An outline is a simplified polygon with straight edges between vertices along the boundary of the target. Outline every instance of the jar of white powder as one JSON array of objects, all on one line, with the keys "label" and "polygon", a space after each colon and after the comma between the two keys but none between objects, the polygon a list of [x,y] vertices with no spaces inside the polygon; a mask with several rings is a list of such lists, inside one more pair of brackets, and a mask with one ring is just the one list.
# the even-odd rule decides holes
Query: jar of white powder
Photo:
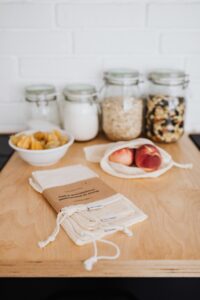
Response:
[{"label": "jar of white powder", "polygon": [[97,91],[93,85],[83,84],[70,84],[65,87],[63,92],[65,100],[64,107],[63,121],[65,130],[71,132],[74,137],[76,141],[85,141],[93,139],[98,133],[99,128],[98,107],[97,100]]},{"label": "jar of white powder", "polygon": [[128,140],[134,139],[140,135],[142,131],[143,119],[143,101],[139,87],[139,83],[141,82],[139,72],[131,69],[112,69],[104,72],[104,80],[105,84],[102,90],[101,95],[102,125],[102,129],[108,138],[113,141]]}]

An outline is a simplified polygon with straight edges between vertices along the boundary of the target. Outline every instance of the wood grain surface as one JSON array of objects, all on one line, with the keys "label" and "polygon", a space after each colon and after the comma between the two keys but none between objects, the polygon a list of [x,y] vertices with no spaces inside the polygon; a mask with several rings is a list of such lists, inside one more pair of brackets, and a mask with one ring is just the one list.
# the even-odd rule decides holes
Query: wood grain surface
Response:
[{"label": "wood grain surface", "polygon": [[[161,276],[172,277],[200,277],[200,153],[185,135],[178,143],[167,145],[159,145],[168,151],[173,157],[175,161],[185,163],[193,162],[193,169],[185,169],[173,168],[159,178],[149,179],[139,179],[135,180],[115,178],[103,172],[98,164],[86,162],[83,153],[83,147],[93,144],[107,142],[102,136],[88,143],[75,143],[60,162],[53,166],[44,169],[51,169],[79,163],[87,166],[96,172],[103,180],[117,191],[124,194],[148,215],[148,219],[143,222],[133,226],[134,237],[129,238],[121,232],[107,237],[118,244],[121,249],[121,255],[119,259],[114,261],[100,261],[94,268],[92,272],[85,271],[81,262],[93,254],[92,245],[78,247],[69,239],[65,232],[61,230],[55,242],[42,249],[38,248],[37,242],[47,237],[52,231],[55,225],[56,214],[41,195],[34,191],[28,184],[28,179],[32,171],[44,168],[33,167],[24,162],[15,154],[0,174],[0,276],[32,276],[89,277],[93,276],[106,277],[116,277],[120,276],[135,277],[157,277]],[[112,254],[112,249],[99,244],[101,254]]]}]

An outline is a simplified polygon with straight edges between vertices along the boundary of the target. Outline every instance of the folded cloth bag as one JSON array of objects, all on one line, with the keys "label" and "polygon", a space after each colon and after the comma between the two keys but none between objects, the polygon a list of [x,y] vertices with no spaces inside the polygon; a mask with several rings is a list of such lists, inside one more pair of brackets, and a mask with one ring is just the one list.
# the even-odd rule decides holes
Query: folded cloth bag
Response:
[{"label": "folded cloth bag", "polygon": [[[157,177],[161,175],[167,171],[174,166],[181,168],[192,168],[192,164],[182,164],[174,162],[170,154],[169,154],[164,150],[156,145],[148,139],[142,138],[137,139],[126,142],[118,142],[106,144],[90,146],[84,148],[85,156],[87,160],[91,162],[100,163],[101,168],[107,173],[114,176],[124,178],[140,178]],[[145,144],[151,144],[157,147],[161,153],[162,159],[162,163],[159,169],[155,171],[150,172],[146,172],[146,171],[140,168],[132,166],[126,166],[119,163],[114,163],[109,160],[109,156],[114,152],[123,148],[134,148],[136,149]]]},{"label": "folded cloth bag", "polygon": [[[116,259],[120,254],[119,247],[114,243],[102,238],[114,232],[121,231],[131,237],[132,233],[128,227],[147,218],[147,216],[128,199],[124,196],[116,192],[99,178],[98,175],[88,168],[81,165],[74,165],[63,168],[45,171],[35,171],[29,179],[30,185],[37,191],[42,194],[57,212],[56,226],[52,234],[45,240],[38,243],[39,247],[43,248],[50,242],[54,241],[60,229],[61,225],[76,245],[83,245],[92,242],[94,247],[94,255],[85,261],[84,265],[87,270],[91,270],[94,263],[101,259]],[[116,251],[115,255],[111,256],[98,256],[97,249],[97,241],[108,244],[114,247]]]}]

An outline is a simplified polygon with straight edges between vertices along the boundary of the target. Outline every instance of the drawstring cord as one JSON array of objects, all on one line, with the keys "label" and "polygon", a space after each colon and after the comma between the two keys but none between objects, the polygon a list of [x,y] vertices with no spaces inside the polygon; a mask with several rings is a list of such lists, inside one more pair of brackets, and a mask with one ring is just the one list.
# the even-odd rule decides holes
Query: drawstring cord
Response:
[{"label": "drawstring cord", "polygon": [[[84,261],[84,266],[87,271],[91,271],[93,267],[93,265],[99,261],[100,260],[112,260],[117,259],[120,255],[120,250],[117,244],[113,243],[113,242],[102,239],[95,239],[94,235],[91,233],[87,232],[82,232],[81,236],[87,236],[91,238],[91,242],[93,243],[94,251],[94,255]],[[54,230],[50,236],[45,240],[44,241],[40,241],[38,244],[39,247],[42,248],[46,247],[49,243],[54,241],[59,233],[61,224],[62,224],[67,216],[69,216],[69,210],[66,206],[66,208],[64,208],[58,213],[56,221],[56,225]],[[116,249],[116,253],[114,255],[110,256],[98,256],[97,241],[98,241],[111,246]],[[125,226],[123,226],[115,225],[115,226],[104,228],[105,232],[107,228],[107,230],[115,232],[115,231],[119,230],[123,232],[130,237],[131,235],[132,237],[132,231],[130,230]]]},{"label": "drawstring cord", "polygon": [[[83,233],[84,236],[88,236],[92,238],[92,241],[94,249],[94,255],[86,260],[84,262],[84,266],[87,271],[91,271],[93,268],[94,264],[98,262],[100,260],[113,260],[117,259],[120,255],[120,250],[117,244],[114,243],[110,241],[103,239],[95,239],[94,235],[89,233]],[[110,256],[98,256],[97,241],[112,246],[114,249],[115,247],[116,252],[114,255]],[[120,230],[130,237],[133,235],[132,231],[125,226],[116,226],[116,228],[113,228],[113,231]]]},{"label": "drawstring cord", "polygon": [[[54,241],[60,230],[60,226],[66,217],[67,216],[71,217],[74,213],[81,212],[87,210],[91,210],[100,209],[109,204],[112,203],[119,201],[119,198],[113,200],[111,200],[107,203],[106,204],[80,205],[66,207],[62,208],[60,212],[58,213],[56,221],[56,226],[54,230],[50,236],[45,240],[38,243],[39,247],[42,248],[49,244],[50,242]],[[32,186],[33,184],[33,182],[30,178],[30,182]]]},{"label": "drawstring cord", "polygon": [[56,221],[56,226],[53,232],[52,233],[46,240],[38,242],[38,246],[41,248],[43,248],[49,244],[49,243],[54,241],[56,238],[60,230],[60,227],[62,223],[66,217],[68,215],[62,211],[58,213]]},{"label": "drawstring cord", "polygon": [[[87,271],[91,271],[93,268],[94,264],[98,262],[100,260],[113,260],[117,259],[120,255],[120,250],[118,246],[114,243],[113,242],[102,239],[98,239],[96,240],[93,235],[87,234],[85,235],[90,235],[88,236],[92,237],[92,241],[94,249],[94,255],[86,260],[84,262],[84,266]],[[112,246],[114,249],[115,247],[116,252],[114,255],[110,256],[98,256],[97,241]]]},{"label": "drawstring cord", "polygon": [[79,212],[85,210],[85,206],[84,205],[80,205],[78,206],[64,207],[58,214],[56,220],[56,226],[53,232],[52,233],[46,240],[42,241],[39,242],[38,245],[40,248],[44,248],[46,246],[51,242],[53,242],[56,238],[60,230],[60,227],[63,222],[67,216],[71,216],[72,215],[76,212]]},{"label": "drawstring cord", "polygon": [[178,163],[173,161],[173,165],[176,167],[180,168],[191,169],[193,166],[194,165],[190,163],[188,164],[184,164]]}]

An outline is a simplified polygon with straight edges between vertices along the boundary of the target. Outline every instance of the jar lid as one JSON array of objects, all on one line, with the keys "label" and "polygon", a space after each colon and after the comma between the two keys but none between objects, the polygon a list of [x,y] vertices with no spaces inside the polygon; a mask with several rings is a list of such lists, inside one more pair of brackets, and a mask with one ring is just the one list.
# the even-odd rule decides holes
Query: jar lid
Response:
[{"label": "jar lid", "polygon": [[51,101],[56,99],[56,90],[54,86],[53,85],[43,84],[39,84],[37,85],[31,85],[26,87],[25,90],[25,99],[30,102]]},{"label": "jar lid", "polygon": [[69,84],[64,88],[63,92],[65,99],[66,100],[80,102],[85,102],[89,99],[94,98],[97,94],[97,92],[95,86],[88,84]]},{"label": "jar lid", "polygon": [[121,68],[123,69],[111,69],[104,72],[104,79],[109,83],[114,84],[125,85],[138,84],[140,80],[140,75],[138,71],[133,69],[125,68]]},{"label": "jar lid", "polygon": [[178,85],[182,85],[182,84],[186,85],[189,83],[188,76],[184,71],[171,69],[159,69],[149,73],[148,79],[157,84],[164,85],[174,85],[174,86]]}]

